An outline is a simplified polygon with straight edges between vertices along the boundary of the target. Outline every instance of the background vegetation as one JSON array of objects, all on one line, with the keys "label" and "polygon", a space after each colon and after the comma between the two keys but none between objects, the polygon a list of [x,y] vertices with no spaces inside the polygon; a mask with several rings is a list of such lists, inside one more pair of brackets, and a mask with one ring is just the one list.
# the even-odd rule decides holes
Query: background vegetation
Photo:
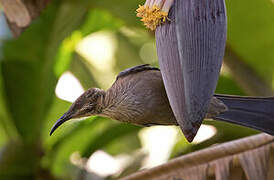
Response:
[{"label": "background vegetation", "polygon": [[[97,150],[101,149],[112,155],[127,154],[131,155],[134,163],[129,165],[121,175],[137,170],[140,166],[143,156],[132,155],[141,146],[138,134],[140,127],[116,122],[111,120],[98,117],[92,117],[83,121],[75,121],[62,126],[51,138],[48,134],[52,125],[69,107],[71,103],[58,98],[55,93],[55,88],[59,78],[65,71],[69,71],[77,77],[84,89],[91,87],[97,87],[106,88],[113,82],[117,73],[125,68],[144,63],[148,63],[157,66],[157,60],[153,33],[146,30],[135,16],[135,10],[141,2],[134,0],[92,0],[88,1],[57,0],[51,2],[41,15],[18,39],[14,39],[7,35],[0,37],[0,151],[0,179],[82,179],[94,177],[81,166],[71,162],[71,153],[78,152],[81,158],[88,158]],[[245,0],[231,0],[227,2],[228,26],[228,37],[226,54],[224,60],[225,64],[216,91],[218,93],[248,95],[272,95],[274,71],[274,3],[270,0],[251,1]],[[115,43],[115,49],[111,65],[104,69],[94,65],[77,50],[79,43],[86,37],[93,33],[109,33]],[[206,123],[216,127],[217,132],[212,138],[197,144],[188,144],[181,134],[171,153],[171,158],[215,144],[250,135],[256,133],[256,131],[233,125],[219,122],[207,121]]]}]

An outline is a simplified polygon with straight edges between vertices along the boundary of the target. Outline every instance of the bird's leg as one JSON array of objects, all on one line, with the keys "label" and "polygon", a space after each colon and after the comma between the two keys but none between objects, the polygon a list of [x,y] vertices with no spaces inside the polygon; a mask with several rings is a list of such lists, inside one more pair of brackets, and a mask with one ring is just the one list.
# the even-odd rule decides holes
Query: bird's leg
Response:
[{"label": "bird's leg", "polygon": [[220,100],[215,97],[212,97],[212,98],[210,102],[206,116],[206,118],[213,118],[217,116],[221,113],[225,112],[229,110],[227,106]]}]

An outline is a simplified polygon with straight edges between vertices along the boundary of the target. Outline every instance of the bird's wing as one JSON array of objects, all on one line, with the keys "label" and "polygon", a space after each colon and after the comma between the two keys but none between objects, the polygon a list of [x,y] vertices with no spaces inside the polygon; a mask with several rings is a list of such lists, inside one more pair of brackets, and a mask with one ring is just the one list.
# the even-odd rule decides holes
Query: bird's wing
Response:
[{"label": "bird's wing", "polygon": [[131,68],[129,68],[119,73],[116,79],[117,80],[122,77],[124,77],[130,74],[132,74],[148,70],[155,70],[160,71],[160,69],[156,67],[152,67],[148,64],[145,64],[141,65],[135,66]]}]

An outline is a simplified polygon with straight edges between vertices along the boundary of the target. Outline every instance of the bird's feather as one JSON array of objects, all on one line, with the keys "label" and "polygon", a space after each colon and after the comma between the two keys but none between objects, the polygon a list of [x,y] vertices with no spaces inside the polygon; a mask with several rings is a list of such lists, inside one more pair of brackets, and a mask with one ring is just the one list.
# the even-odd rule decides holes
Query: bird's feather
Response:
[{"label": "bird's feather", "polygon": [[160,70],[156,67],[152,67],[148,64],[144,64],[142,65],[134,66],[134,67],[126,69],[126,70],[120,72],[117,77],[116,80],[122,77],[132,74],[148,70],[155,70],[159,71]]}]

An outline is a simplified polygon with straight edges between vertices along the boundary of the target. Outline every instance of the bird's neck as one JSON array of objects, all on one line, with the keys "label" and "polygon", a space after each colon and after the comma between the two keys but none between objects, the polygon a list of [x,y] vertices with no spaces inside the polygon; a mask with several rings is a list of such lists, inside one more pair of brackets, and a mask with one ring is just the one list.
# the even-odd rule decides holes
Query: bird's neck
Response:
[{"label": "bird's neck", "polygon": [[97,103],[95,112],[96,112],[95,114],[99,115],[104,110],[105,106],[104,100],[105,100],[106,93],[105,91],[100,89],[99,96],[97,100],[96,101]]},{"label": "bird's neck", "polygon": [[125,90],[117,89],[117,87],[111,87],[106,93],[103,99],[102,98],[102,103],[103,107],[102,111],[100,115],[103,116],[111,118],[117,120],[125,122],[128,122],[130,118],[131,120],[135,114],[131,112],[131,109],[136,109],[130,107],[131,102],[130,98],[126,92]]},{"label": "bird's neck", "polygon": [[116,108],[118,104],[117,95],[115,91],[112,91],[112,89],[109,89],[104,95],[103,97],[102,95],[99,101],[100,101],[99,105],[100,104],[102,108],[100,115],[114,119],[116,119],[115,116],[116,112]]}]

